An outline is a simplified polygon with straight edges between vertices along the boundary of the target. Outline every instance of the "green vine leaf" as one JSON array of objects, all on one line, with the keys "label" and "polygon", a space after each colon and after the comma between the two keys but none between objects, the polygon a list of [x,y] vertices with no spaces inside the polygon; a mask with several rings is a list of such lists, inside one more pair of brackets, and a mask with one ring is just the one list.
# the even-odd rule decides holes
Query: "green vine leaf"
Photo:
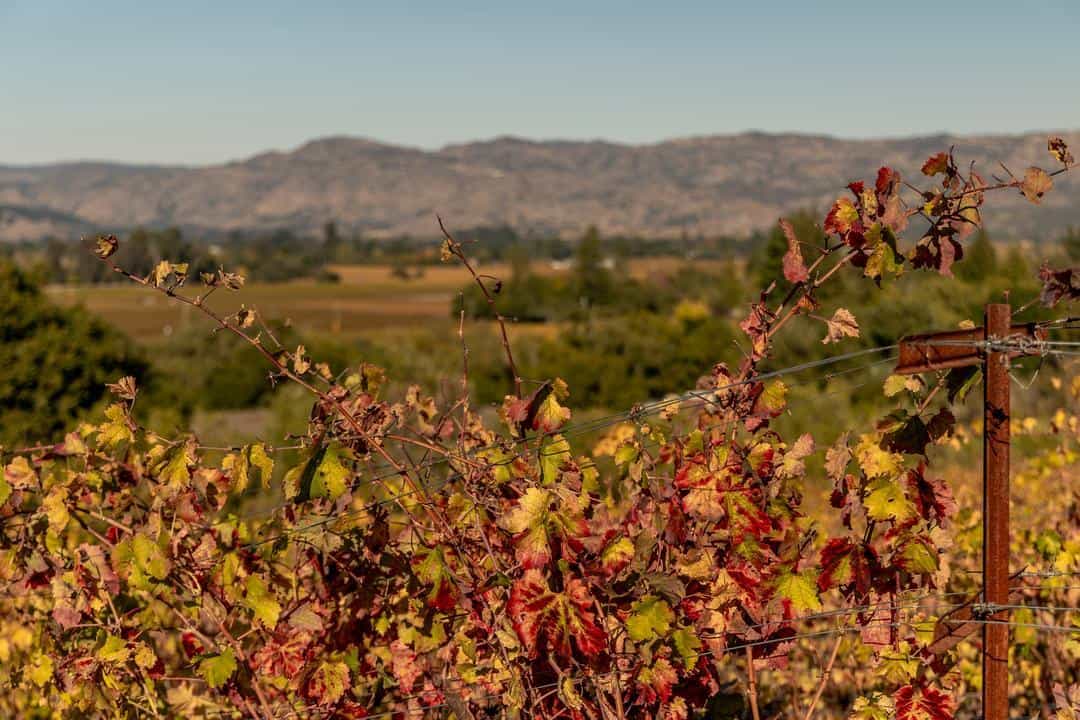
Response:
[{"label": "green vine leaf", "polygon": [[775,593],[784,603],[788,607],[797,614],[821,610],[821,603],[817,593],[817,577],[815,572],[808,570],[801,573],[785,572],[780,574],[775,582]]},{"label": "green vine leaf", "polygon": [[629,637],[634,640],[640,642],[655,640],[667,636],[675,616],[666,601],[652,595],[647,595],[635,603],[629,616],[626,621],[626,625]]},{"label": "green vine leaf", "polygon": [[250,574],[246,581],[246,591],[244,599],[244,605],[253,611],[255,617],[267,630],[272,630],[276,627],[281,611],[281,606],[273,594],[259,577]]},{"label": "green vine leaf", "polygon": [[198,673],[206,682],[210,688],[216,689],[222,686],[230,679],[237,669],[237,665],[234,653],[231,648],[227,648],[221,654],[205,658],[199,662]]}]

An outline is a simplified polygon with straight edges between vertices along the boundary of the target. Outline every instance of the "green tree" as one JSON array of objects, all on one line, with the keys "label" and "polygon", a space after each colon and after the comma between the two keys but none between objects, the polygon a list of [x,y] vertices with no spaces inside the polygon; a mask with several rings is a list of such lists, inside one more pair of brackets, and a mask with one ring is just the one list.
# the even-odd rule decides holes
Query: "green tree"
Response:
[{"label": "green tree", "polygon": [[970,282],[983,280],[993,277],[997,270],[997,259],[996,252],[987,232],[983,229],[979,229],[965,249],[963,260],[955,266],[955,274],[962,279]]},{"label": "green tree", "polygon": [[325,223],[323,227],[323,250],[326,258],[331,261],[339,259],[343,244],[343,240],[338,230],[336,223],[332,220]]},{"label": "green tree", "polygon": [[126,338],[81,308],[59,308],[43,296],[34,278],[8,262],[0,262],[0,415],[0,444],[10,447],[46,439],[54,440],[107,392],[105,385],[125,375],[132,375],[141,380],[147,376],[148,365]]},{"label": "green tree", "polygon": [[610,304],[614,289],[614,282],[610,271],[605,267],[599,232],[595,226],[590,226],[580,241],[575,255],[574,278],[573,286],[579,302],[587,307]]}]

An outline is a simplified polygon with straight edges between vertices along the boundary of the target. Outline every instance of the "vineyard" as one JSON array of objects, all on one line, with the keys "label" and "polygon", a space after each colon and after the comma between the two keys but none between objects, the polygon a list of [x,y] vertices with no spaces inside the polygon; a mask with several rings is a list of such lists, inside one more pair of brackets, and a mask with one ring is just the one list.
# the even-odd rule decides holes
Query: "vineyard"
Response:
[{"label": "vineyard", "polygon": [[[415,385],[390,397],[386,372],[371,364],[333,368],[301,347],[283,347],[265,318],[244,301],[244,277],[226,268],[194,277],[185,263],[164,261],[145,277],[116,263],[117,237],[98,237],[94,250],[102,263],[143,292],[166,298],[263,358],[272,383],[291,384],[311,396],[305,434],[236,446],[145,426],[139,386],[132,377],[116,378],[102,416],[49,443],[0,450],[0,584],[0,714],[13,718],[532,718],[685,720],[691,718],[922,720],[988,717],[1080,719],[1080,378],[1071,306],[1080,296],[1080,268],[1041,268],[1039,297],[1014,298],[1001,335],[967,324],[941,341],[923,341],[926,367],[888,376],[881,391],[895,407],[835,437],[783,436],[780,421],[789,414],[823,417],[830,412],[826,393],[811,404],[792,402],[793,387],[840,375],[857,378],[902,360],[908,341],[898,338],[853,351],[845,343],[869,331],[850,310],[828,303],[829,281],[848,275],[878,289],[914,271],[952,277],[986,202],[1011,191],[1036,204],[1076,165],[1063,141],[1049,138],[1050,167],[988,180],[944,151],[923,164],[923,189],[884,166],[871,182],[852,182],[823,219],[824,244],[806,242],[786,220],[782,273],[743,315],[742,363],[707,366],[696,387],[587,420],[574,419],[571,388],[563,380],[523,378],[500,302],[501,281],[476,268],[464,243],[442,225],[442,259],[472,281],[498,329],[507,395],[498,409],[481,406],[471,397],[469,316],[460,313],[457,356],[444,359],[452,396]],[[1050,384],[1055,405],[1044,414],[1002,420],[1014,437],[1008,562],[988,569],[1007,578],[1006,601],[984,597],[982,470],[974,463],[984,429],[983,416],[959,420],[997,370],[1023,394],[1025,383]],[[836,352],[784,368],[773,365],[776,343],[800,324]],[[1008,707],[983,708],[983,664],[1007,662]],[[1007,627],[1007,657],[990,657],[983,641],[992,627]],[[811,476],[829,482],[824,511],[811,503]],[[973,362],[931,362],[963,351]],[[1010,356],[1031,373],[1009,376]]]}]

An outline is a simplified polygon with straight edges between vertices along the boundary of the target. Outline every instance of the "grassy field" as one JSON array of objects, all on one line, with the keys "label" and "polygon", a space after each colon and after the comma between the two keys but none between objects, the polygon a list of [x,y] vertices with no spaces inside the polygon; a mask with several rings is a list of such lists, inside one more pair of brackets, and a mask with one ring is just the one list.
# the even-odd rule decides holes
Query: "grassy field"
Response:
[{"label": "grassy field", "polygon": [[[346,338],[373,334],[392,333],[419,327],[455,329],[455,321],[449,313],[453,296],[470,281],[467,272],[458,265],[427,266],[419,269],[423,274],[408,280],[395,276],[388,265],[348,265],[329,268],[341,278],[341,283],[321,283],[307,280],[284,283],[247,285],[239,292],[217,291],[208,304],[220,313],[233,313],[242,303],[257,310],[264,318],[289,323],[304,333],[328,333]],[[51,297],[62,304],[79,304],[141,341],[154,341],[205,320],[194,309],[139,286],[118,284],[105,286],[54,286],[47,289]],[[643,279],[653,274],[669,273],[686,263],[680,257],[639,258],[629,262],[628,272],[631,276]],[[481,272],[498,277],[507,277],[510,268],[502,264],[491,264],[477,269]],[[537,262],[533,272],[555,275],[569,271]],[[720,261],[695,261],[698,266],[702,264],[721,266]]]}]

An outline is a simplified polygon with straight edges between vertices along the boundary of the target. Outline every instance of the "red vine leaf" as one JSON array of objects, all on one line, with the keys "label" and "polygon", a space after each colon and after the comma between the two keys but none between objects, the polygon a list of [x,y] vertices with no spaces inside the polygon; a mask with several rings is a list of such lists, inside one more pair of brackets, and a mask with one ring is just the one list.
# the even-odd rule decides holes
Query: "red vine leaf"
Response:
[{"label": "red vine leaf", "polygon": [[788,243],[788,249],[783,258],[783,273],[786,280],[792,283],[799,283],[804,282],[810,277],[802,255],[799,241],[790,222],[782,218],[779,222],[781,228]]},{"label": "red vine leaf", "polygon": [[600,555],[601,569],[604,575],[608,578],[614,577],[629,565],[634,556],[634,546],[631,540],[624,536],[606,546]]},{"label": "red vine leaf", "polygon": [[606,645],[606,634],[596,623],[593,607],[594,601],[584,582],[574,577],[567,578],[562,592],[552,592],[541,570],[527,569],[523,576],[512,585],[508,608],[514,629],[531,658],[535,658],[540,650],[549,650],[564,658],[572,657],[574,647],[588,658],[599,654]]},{"label": "red vine leaf", "polygon": [[588,525],[582,513],[583,509],[579,498],[568,493],[531,487],[519,499],[517,506],[500,518],[499,525],[515,535],[515,553],[524,568],[541,568],[549,562],[552,556],[552,542],[558,540],[569,550],[581,549],[581,538],[588,533]]},{"label": "red vine leaf", "polygon": [[438,610],[448,611],[456,607],[457,590],[453,581],[453,577],[448,567],[446,557],[442,547],[437,547],[428,551],[418,553],[412,560],[416,576],[422,581],[433,586],[427,596],[428,605]]},{"label": "red vine leaf", "polygon": [[859,220],[859,214],[858,210],[849,198],[841,197],[835,203],[827,215],[824,224],[824,231],[845,237],[855,226]]},{"label": "red vine leaf", "polygon": [[317,667],[308,680],[305,690],[305,695],[319,705],[327,706],[337,703],[351,686],[349,669],[345,662],[341,661],[332,662],[324,661]]},{"label": "red vine leaf", "polygon": [[665,658],[658,658],[651,667],[645,666],[639,671],[637,682],[642,691],[642,699],[644,703],[649,704],[659,701],[666,702],[671,698],[673,685],[678,682],[678,675],[669,660]]},{"label": "red vine leaf", "polygon": [[905,685],[895,692],[894,698],[896,713],[896,720],[952,720],[953,714],[953,701],[949,695],[939,690],[919,685]]},{"label": "red vine leaf", "polygon": [[950,157],[948,152],[939,152],[926,160],[921,168],[921,172],[925,175],[933,177],[938,174],[947,174],[950,167]]},{"label": "red vine leaf", "polygon": [[914,501],[920,516],[929,521],[935,521],[940,525],[957,511],[958,506],[948,485],[943,479],[927,477],[925,473],[925,464],[921,464],[918,468],[911,470],[905,475],[909,488],[913,491]]}]

